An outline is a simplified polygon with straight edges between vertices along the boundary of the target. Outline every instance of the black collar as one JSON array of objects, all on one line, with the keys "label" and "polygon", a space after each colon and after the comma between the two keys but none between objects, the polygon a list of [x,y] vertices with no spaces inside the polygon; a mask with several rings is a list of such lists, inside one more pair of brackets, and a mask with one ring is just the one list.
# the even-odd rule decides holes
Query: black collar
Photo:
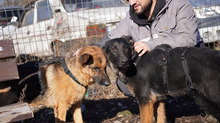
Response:
[{"label": "black collar", "polygon": [[[116,84],[118,88],[123,94],[127,96],[134,97],[134,96],[127,87],[126,84],[128,82],[123,82],[118,78],[120,77],[117,77],[116,82]],[[136,67],[139,62],[141,58],[141,56],[138,56],[138,54],[136,54],[137,56],[136,55],[134,59],[133,57],[133,62],[134,60],[133,65]]]},{"label": "black collar", "polygon": [[75,77],[70,71],[67,66],[65,62],[65,60],[62,56],[59,60],[59,61],[61,64],[63,68],[65,73],[71,77],[75,82],[84,87],[86,88],[88,87],[84,85],[78,81]]},{"label": "black collar", "polygon": [[86,88],[88,87],[84,85],[78,81],[70,71],[67,66],[65,60],[65,58],[63,57],[55,57],[55,58],[49,61],[45,62],[46,61],[42,61],[39,63],[39,67],[44,66],[42,65],[46,65],[57,62],[60,62],[63,68],[65,73],[71,77],[75,82],[84,87]]}]

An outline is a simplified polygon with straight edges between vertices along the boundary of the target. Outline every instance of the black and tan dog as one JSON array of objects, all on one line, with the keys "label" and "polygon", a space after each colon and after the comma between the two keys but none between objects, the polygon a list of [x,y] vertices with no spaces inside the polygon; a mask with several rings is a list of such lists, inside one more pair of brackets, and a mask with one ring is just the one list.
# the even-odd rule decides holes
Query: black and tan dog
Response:
[{"label": "black and tan dog", "polygon": [[[56,122],[66,122],[66,113],[69,107],[72,113],[75,123],[83,123],[81,111],[81,103],[87,89],[87,87],[95,82],[101,85],[110,85],[110,81],[106,73],[106,59],[100,47],[94,46],[86,46],[82,47],[75,52],[71,49],[65,56],[66,68],[59,62],[52,63],[43,67],[41,72],[42,76],[42,81],[46,83],[45,94],[39,96],[30,103],[30,106],[34,107],[35,106],[42,105],[53,108],[56,120]],[[69,72],[70,71],[74,77],[72,78],[65,72],[68,67]]]},{"label": "black and tan dog", "polygon": [[[157,47],[153,50],[143,55],[139,60],[140,61],[135,63],[138,65],[133,64],[135,61],[133,57],[135,53],[133,48],[133,44],[129,40],[131,39],[127,38],[121,38],[113,39],[107,42],[103,47],[104,54],[106,55],[107,59],[110,63],[110,66],[115,73],[119,76],[119,79],[127,84],[127,86],[136,98],[138,102],[141,116],[141,123],[151,123],[154,114],[157,114],[157,122],[166,122],[166,116],[164,100],[166,99],[167,95],[175,96],[179,96],[186,95],[191,96],[195,101],[198,104],[206,111],[210,113],[214,116],[219,120],[220,120],[220,52],[212,49],[207,48],[189,47],[182,47],[171,49],[170,45],[161,45]],[[185,59],[185,64],[181,62],[181,57]]]}]

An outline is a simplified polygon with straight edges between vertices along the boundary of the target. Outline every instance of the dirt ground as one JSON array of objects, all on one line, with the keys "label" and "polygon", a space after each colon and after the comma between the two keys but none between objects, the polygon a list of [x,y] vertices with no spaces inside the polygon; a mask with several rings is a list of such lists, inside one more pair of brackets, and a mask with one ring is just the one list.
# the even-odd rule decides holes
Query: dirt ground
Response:
[{"label": "dirt ground", "polygon": [[[138,105],[135,99],[136,98],[124,96],[118,89],[115,83],[115,75],[109,74],[112,84],[107,87],[102,87],[95,85],[88,89],[88,93],[85,98],[82,104],[82,110],[83,119],[85,123],[140,123],[140,117]],[[206,115],[203,110],[200,109],[200,107],[186,97],[175,98],[169,97],[166,101],[166,112],[167,118],[170,123],[217,123],[216,119],[215,119],[210,115]],[[20,80],[9,82],[13,85],[12,90],[14,94],[19,97],[13,101],[22,101],[31,100],[37,96],[40,92],[40,88],[39,81],[37,75],[36,75],[26,80],[27,81],[19,85],[16,83]],[[54,122],[54,118],[53,109],[49,108],[44,108],[34,113],[34,118],[23,121],[23,122],[28,123],[49,123]],[[21,79],[32,73],[37,71],[38,67],[36,66],[36,62],[29,62],[22,65],[18,66],[19,72]],[[68,123],[73,123],[73,119],[69,110],[66,118]],[[4,99],[8,99],[13,96],[5,94],[7,95],[0,95],[0,100]],[[24,94],[21,94],[23,89],[25,88]],[[1,82],[0,87],[4,87]]]},{"label": "dirt ground", "polygon": [[[85,109],[82,113],[84,122],[87,123],[140,123],[140,117],[137,103],[135,99],[130,97],[127,97],[123,98],[113,99],[91,100],[84,100],[82,108],[83,107],[85,107]],[[209,115],[205,115],[203,111],[194,103],[186,100],[183,98],[179,98],[177,99],[171,99],[167,103],[166,110],[167,108],[167,115],[169,119],[169,122],[174,123],[218,123],[213,117]],[[45,109],[40,110],[34,114],[34,118],[32,119],[26,120],[26,122],[35,123],[49,123],[54,122],[54,119],[53,110],[49,108],[45,108]],[[66,117],[68,123],[73,123],[73,120],[71,116],[71,114],[68,110],[67,119]]]},{"label": "dirt ground", "polygon": [[[85,123],[140,123],[140,117],[137,103],[136,102],[133,98],[123,98],[119,99],[97,100],[86,100],[83,102],[83,106],[85,106],[85,109],[82,114],[83,114],[83,118]],[[167,113],[170,118],[174,118],[175,120],[170,119],[170,122],[181,123],[217,123],[217,121],[210,116],[205,116],[205,115],[200,109],[199,110],[197,105],[193,104],[192,102],[188,102],[184,100],[185,102],[183,103],[181,99],[178,99],[179,102],[175,102],[176,104],[177,105],[169,104],[173,106],[167,108]],[[27,120],[24,122],[35,123],[49,123],[54,122],[54,119],[53,110],[49,108],[45,108],[45,109],[40,110],[34,114],[34,118],[32,119]],[[73,123],[73,120],[71,116],[70,112],[68,112],[67,117],[67,122]],[[188,103],[187,105],[185,104],[184,103]],[[176,108],[179,107],[179,109]]]}]

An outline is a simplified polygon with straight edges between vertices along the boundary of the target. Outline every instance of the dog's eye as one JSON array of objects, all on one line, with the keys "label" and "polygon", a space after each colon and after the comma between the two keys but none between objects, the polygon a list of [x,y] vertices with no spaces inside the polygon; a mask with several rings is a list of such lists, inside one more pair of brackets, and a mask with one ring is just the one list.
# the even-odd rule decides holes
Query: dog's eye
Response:
[{"label": "dog's eye", "polygon": [[113,53],[117,53],[118,49],[113,47],[111,50]]},{"label": "dog's eye", "polygon": [[125,46],[124,49],[126,51],[130,50],[129,49],[129,47]]},{"label": "dog's eye", "polygon": [[101,70],[100,69],[99,67],[95,67],[94,66],[93,71],[97,72]]}]

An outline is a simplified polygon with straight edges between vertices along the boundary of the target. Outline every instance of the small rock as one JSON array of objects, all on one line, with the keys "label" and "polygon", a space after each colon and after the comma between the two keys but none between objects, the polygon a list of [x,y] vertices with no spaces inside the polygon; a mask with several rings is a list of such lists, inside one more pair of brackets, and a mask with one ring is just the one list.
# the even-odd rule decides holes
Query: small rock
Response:
[{"label": "small rock", "polygon": [[117,104],[120,108],[123,104],[119,102]]},{"label": "small rock", "polygon": [[121,122],[117,120],[115,121],[113,122],[115,123],[121,123]]},{"label": "small rock", "polygon": [[117,110],[117,108],[113,108],[112,107],[111,112]]},{"label": "small rock", "polygon": [[125,106],[122,106],[121,109],[127,109],[129,107]]},{"label": "small rock", "polygon": [[133,102],[136,103],[137,103],[136,99],[134,99]]},{"label": "small rock", "polygon": [[124,110],[126,111],[118,112],[116,116],[118,117],[122,117],[132,115],[132,113],[128,110]]},{"label": "small rock", "polygon": [[81,104],[81,112],[84,112],[86,108],[85,105]]}]

